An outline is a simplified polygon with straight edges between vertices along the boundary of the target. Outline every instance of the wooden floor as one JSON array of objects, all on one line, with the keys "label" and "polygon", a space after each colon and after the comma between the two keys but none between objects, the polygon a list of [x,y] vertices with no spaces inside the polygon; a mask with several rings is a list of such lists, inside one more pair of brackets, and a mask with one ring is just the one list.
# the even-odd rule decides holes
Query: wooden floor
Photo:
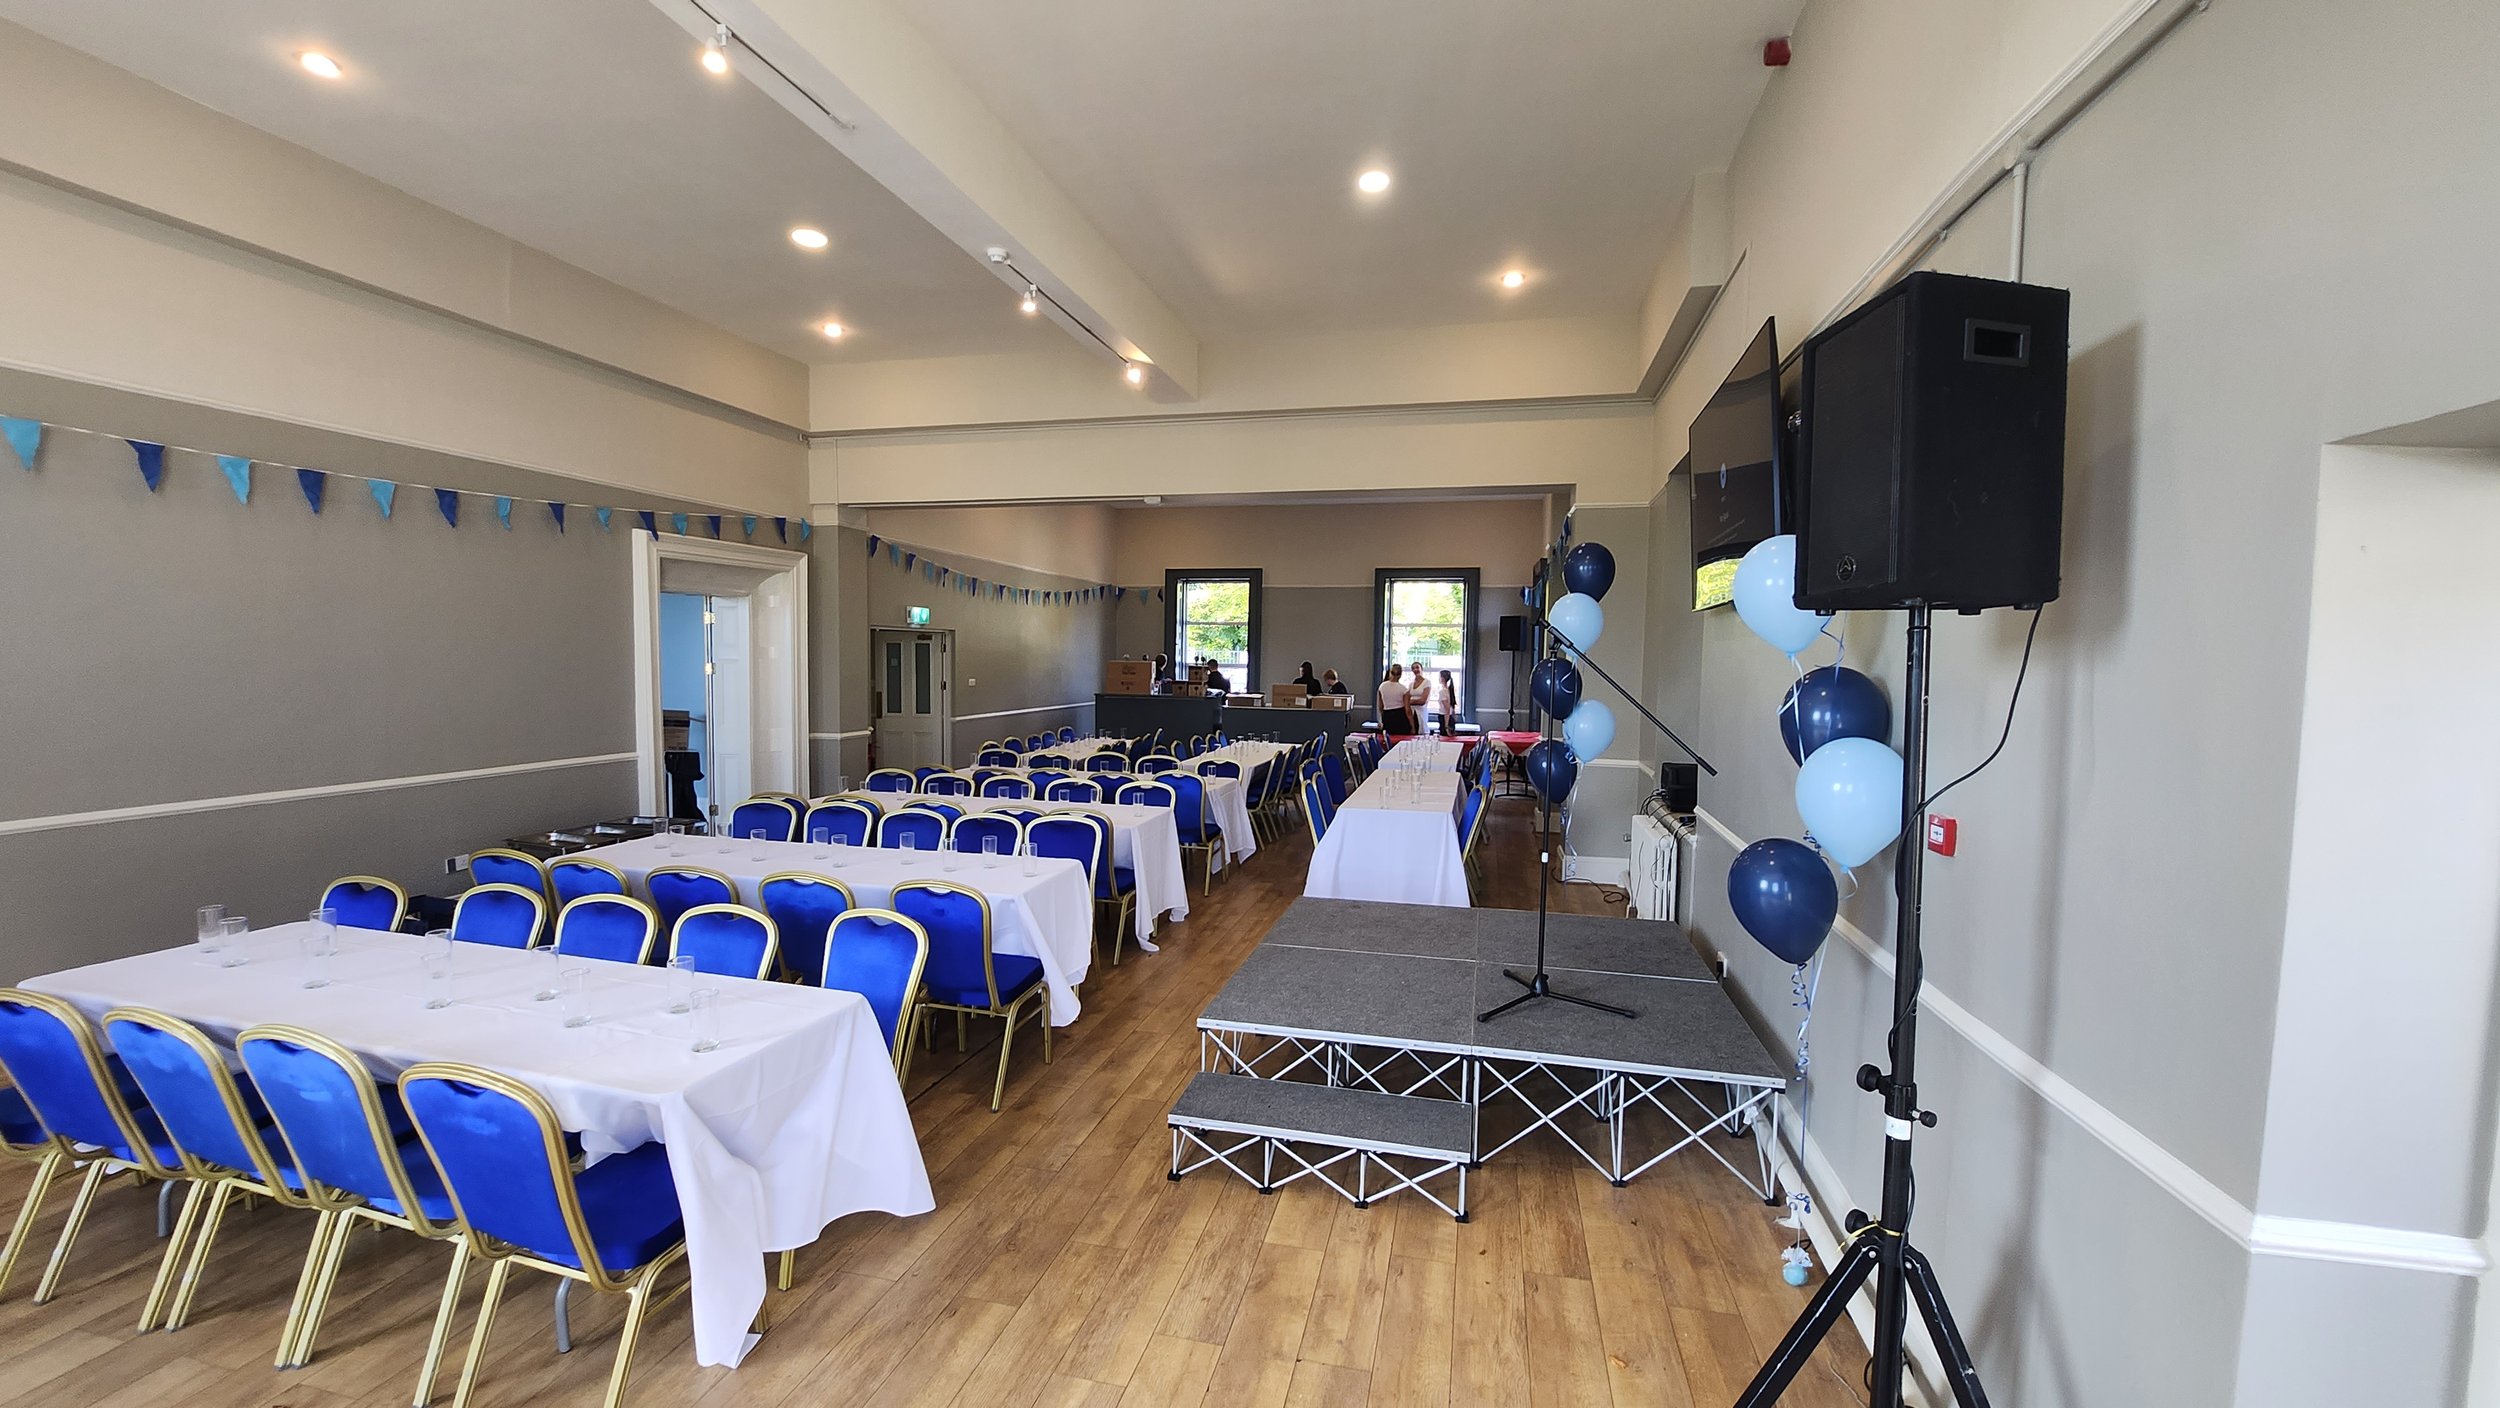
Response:
[{"label": "wooden floor", "polygon": [[[1003,1114],[986,1110],[994,1051],[957,1058],[949,1042],[914,1072],[912,1102],[939,1208],[919,1219],[847,1218],[801,1256],[797,1288],[773,1299],[770,1331],[736,1372],[696,1366],[682,1303],[659,1314],[644,1335],[630,1402],[642,1405],[1358,1405],[1728,1405],[1808,1296],[1780,1282],[1775,1215],[1708,1161],[1679,1156],[1620,1190],[1547,1140],[1529,1140],[1479,1171],[1464,1226],[1410,1197],[1359,1210],[1306,1181],[1266,1197],[1220,1169],[1171,1183],[1164,1115],[1198,1062],[1193,1017],[1300,888],[1309,846],[1297,840],[1265,851],[1166,934],[1164,951],[1096,972],[1049,1068],[1020,1039]],[[0,1403],[201,1408],[386,1408],[407,1403],[448,1251],[391,1233],[359,1236],[313,1365],[282,1375],[268,1365],[311,1219],[270,1208],[230,1219],[186,1330],[135,1337],[131,1328],[157,1256],[150,1195],[124,1189],[99,1200],[54,1303],[33,1307],[30,1291],[68,1198],[59,1191],[0,1307]],[[478,1404],[596,1405],[611,1363],[619,1310],[604,1297],[576,1300],[574,1352],[552,1352],[546,1282],[523,1271],[499,1318]],[[1495,905],[1534,907],[1535,870],[1527,808],[1497,803],[1487,836]],[[1845,1327],[1785,1400],[1796,1408],[1862,1403],[1863,1352]],[[1604,912],[1603,893],[1577,884],[1557,887],[1557,908]],[[465,1310],[436,1396],[447,1403],[467,1341]],[[0,1166],[0,1207],[13,1211],[25,1185],[24,1165]]]}]

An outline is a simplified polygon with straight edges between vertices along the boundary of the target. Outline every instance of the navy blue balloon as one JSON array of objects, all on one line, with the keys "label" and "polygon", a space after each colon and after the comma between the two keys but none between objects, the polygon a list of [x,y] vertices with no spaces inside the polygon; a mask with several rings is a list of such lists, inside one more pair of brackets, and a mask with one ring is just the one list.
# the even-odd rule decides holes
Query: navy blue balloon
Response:
[{"label": "navy blue balloon", "polygon": [[1566,659],[1555,655],[1541,661],[1532,672],[1530,684],[1531,696],[1537,706],[1556,719],[1568,719],[1582,698],[1582,677],[1576,666]]},{"label": "navy blue balloon", "polygon": [[1566,744],[1557,739],[1543,739],[1529,748],[1524,760],[1525,771],[1532,786],[1547,802],[1559,804],[1568,797],[1576,781],[1577,766]]},{"label": "navy blue balloon", "polygon": [[1601,600],[1616,579],[1616,564],[1611,552],[1601,544],[1592,541],[1582,543],[1572,548],[1563,561],[1563,577],[1568,590]]},{"label": "navy blue balloon", "polygon": [[1889,735],[1890,716],[1888,703],[1876,682],[1860,672],[1837,666],[1825,666],[1808,671],[1783,696],[1778,723],[1784,742],[1793,759],[1801,764],[1823,745],[1845,737],[1884,741]]},{"label": "navy blue balloon", "polygon": [[1734,914],[1747,932],[1778,958],[1792,964],[1807,962],[1827,937],[1837,916],[1838,896],[1836,880],[1822,857],[1803,842],[1782,838],[1756,840],[1737,855],[1728,874],[1728,897]]}]

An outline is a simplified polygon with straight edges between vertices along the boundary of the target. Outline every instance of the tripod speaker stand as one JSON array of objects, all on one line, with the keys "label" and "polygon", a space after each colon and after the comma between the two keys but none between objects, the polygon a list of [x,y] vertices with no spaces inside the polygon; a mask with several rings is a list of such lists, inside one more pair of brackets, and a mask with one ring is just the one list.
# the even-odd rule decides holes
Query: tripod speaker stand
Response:
[{"label": "tripod speaker stand", "polygon": [[1859,1086],[1884,1097],[1886,1140],[1881,1212],[1871,1221],[1854,1211],[1849,1218],[1850,1241],[1826,1281],[1737,1402],[1736,1408],[1764,1408],[1777,1402],[1824,1336],[1841,1319],[1849,1300],[1871,1274],[1876,1280],[1876,1297],[1870,1404],[1883,1408],[1900,1405],[1908,1309],[1913,1302],[1929,1330],[1959,1408],[1989,1408],[1978,1374],[1930,1265],[1908,1238],[1915,1186],[1911,1136],[1918,1127],[1934,1127],[1936,1116],[1917,1107],[1915,1060],[1921,968],[1920,927],[1929,713],[1930,607],[1911,605],[1907,632],[1904,821],[1895,873],[1897,912],[1890,1073],[1867,1064],[1858,1071]]}]

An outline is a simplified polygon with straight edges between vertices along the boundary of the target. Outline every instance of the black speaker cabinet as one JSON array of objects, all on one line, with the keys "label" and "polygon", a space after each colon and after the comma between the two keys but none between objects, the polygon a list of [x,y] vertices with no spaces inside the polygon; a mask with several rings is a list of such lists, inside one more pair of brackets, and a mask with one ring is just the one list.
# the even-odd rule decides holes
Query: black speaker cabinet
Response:
[{"label": "black speaker cabinet", "polygon": [[1508,652],[1515,652],[1527,649],[1526,617],[1519,615],[1505,615],[1499,618],[1499,649]]},{"label": "black speaker cabinet", "polygon": [[1689,815],[1698,810],[1698,765],[1688,762],[1666,762],[1661,764],[1661,786],[1667,811],[1677,815]]},{"label": "black speaker cabinet", "polygon": [[2058,596],[2069,296],[2065,290],[1929,272],[1913,273],[1805,344],[1802,350],[1796,606],[1807,610],[1898,609],[1917,603],[1964,611],[2045,603]]}]

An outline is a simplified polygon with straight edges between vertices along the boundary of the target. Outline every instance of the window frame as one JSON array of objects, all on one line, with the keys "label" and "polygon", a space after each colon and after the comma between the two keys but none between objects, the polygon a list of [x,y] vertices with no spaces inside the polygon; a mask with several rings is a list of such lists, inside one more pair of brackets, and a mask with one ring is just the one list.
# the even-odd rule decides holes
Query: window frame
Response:
[{"label": "window frame", "polygon": [[1460,693],[1459,722],[1477,722],[1476,684],[1480,662],[1478,613],[1481,609],[1481,568],[1382,567],[1374,569],[1373,661],[1369,684],[1375,695],[1389,662],[1388,654],[1390,595],[1393,582],[1417,580],[1460,582],[1463,594],[1462,649],[1463,662],[1458,678]]},{"label": "window frame", "polygon": [[1187,660],[1180,641],[1180,608],[1186,583],[1214,581],[1242,581],[1247,583],[1247,610],[1244,679],[1230,681],[1238,692],[1256,692],[1259,688],[1262,627],[1263,570],[1256,568],[1171,568],[1166,573],[1162,638],[1165,650],[1172,656],[1174,679],[1185,679]]}]

